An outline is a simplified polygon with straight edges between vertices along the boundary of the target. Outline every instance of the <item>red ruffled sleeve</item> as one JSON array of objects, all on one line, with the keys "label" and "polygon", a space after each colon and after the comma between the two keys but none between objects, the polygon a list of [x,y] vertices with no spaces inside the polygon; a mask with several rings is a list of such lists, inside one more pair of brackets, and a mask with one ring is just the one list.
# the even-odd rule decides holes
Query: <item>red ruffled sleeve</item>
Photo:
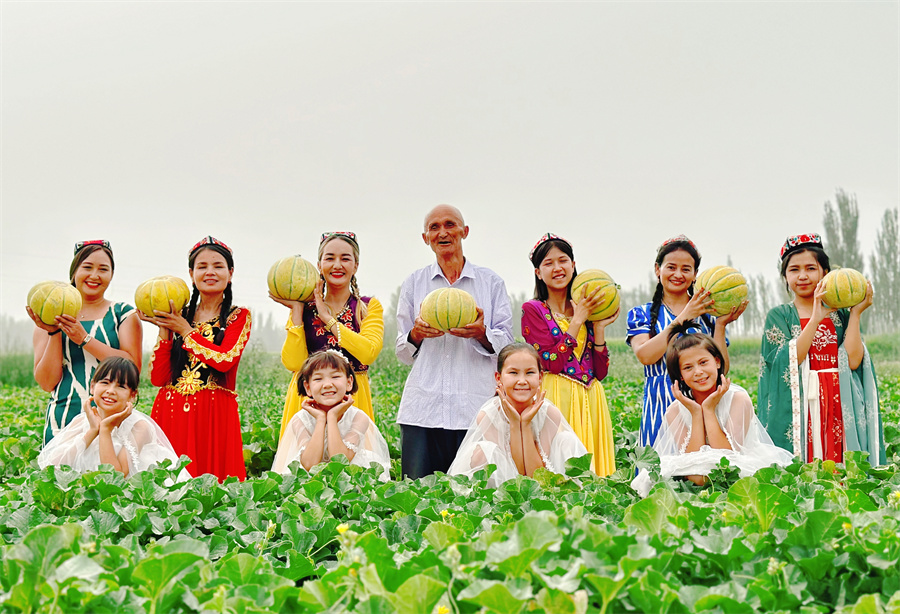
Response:
[{"label": "red ruffled sleeve", "polygon": [[249,310],[239,307],[228,320],[223,339],[221,344],[217,345],[203,337],[199,330],[195,330],[184,338],[183,346],[187,352],[203,363],[220,372],[226,372],[239,362],[242,353],[249,339],[251,326],[251,316]]},{"label": "red ruffled sleeve", "polygon": [[151,356],[150,378],[152,386],[161,387],[170,383],[172,378],[171,367],[171,352],[173,344],[172,339],[166,340],[159,340]]}]

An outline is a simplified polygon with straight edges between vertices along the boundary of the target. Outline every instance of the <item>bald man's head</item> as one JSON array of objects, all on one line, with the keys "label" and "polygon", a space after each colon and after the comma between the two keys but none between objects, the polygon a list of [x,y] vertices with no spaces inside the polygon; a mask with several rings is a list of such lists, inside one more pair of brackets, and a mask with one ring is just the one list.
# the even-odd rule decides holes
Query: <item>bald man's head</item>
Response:
[{"label": "bald man's head", "polygon": [[469,229],[465,224],[461,212],[455,207],[443,204],[432,209],[425,218],[425,227],[422,236],[424,241],[439,258],[462,257],[462,240],[467,237]]}]

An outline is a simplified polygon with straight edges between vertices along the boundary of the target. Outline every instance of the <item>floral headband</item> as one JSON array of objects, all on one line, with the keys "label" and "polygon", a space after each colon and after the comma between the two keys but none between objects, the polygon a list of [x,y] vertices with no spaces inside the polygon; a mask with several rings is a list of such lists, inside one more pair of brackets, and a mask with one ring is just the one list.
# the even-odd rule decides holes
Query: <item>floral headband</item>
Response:
[{"label": "floral headband", "polygon": [[97,245],[107,250],[111,250],[110,242],[106,240],[101,240],[97,240],[79,241],[75,243],[74,250],[74,254],[76,254],[86,247],[93,245]]},{"label": "floral headband", "polygon": [[657,252],[658,253],[664,248],[669,245],[675,243],[684,243],[690,245],[695,251],[699,251],[694,243],[684,234],[681,234],[670,238],[666,240],[658,247]]},{"label": "floral headband", "polygon": [[355,233],[350,231],[336,231],[332,232],[326,232],[321,235],[320,245],[333,238],[340,238],[348,240],[358,245]]},{"label": "floral headband", "polygon": [[780,252],[781,259],[784,260],[786,256],[800,248],[810,246],[822,247],[822,241],[820,235],[815,233],[809,233],[788,237]]},{"label": "floral headband", "polygon": [[211,245],[215,245],[220,247],[226,250],[229,254],[233,254],[232,250],[224,243],[213,237],[210,235],[205,237],[193,246],[189,252],[189,256],[201,248]]},{"label": "floral headband", "polygon": [[555,240],[564,242],[571,247],[571,243],[564,238],[558,235],[551,233],[546,233],[541,237],[533,247],[529,253],[529,261],[533,258],[534,254],[540,246],[549,241]]}]

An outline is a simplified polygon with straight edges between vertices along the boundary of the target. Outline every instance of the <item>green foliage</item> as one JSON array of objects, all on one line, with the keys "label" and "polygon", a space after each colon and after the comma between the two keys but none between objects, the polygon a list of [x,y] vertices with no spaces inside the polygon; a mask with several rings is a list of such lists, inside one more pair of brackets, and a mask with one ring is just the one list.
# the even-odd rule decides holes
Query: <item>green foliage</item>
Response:
[{"label": "green foliage", "polygon": [[[245,452],[251,479],[220,484],[209,475],[179,485],[170,480],[177,468],[160,468],[125,478],[108,468],[82,475],[62,468],[37,469],[35,464],[47,395],[30,384],[18,387],[4,378],[0,394],[0,609],[5,612],[535,612],[675,612],[730,611],[882,612],[900,609],[900,430],[900,375],[881,376],[879,383],[892,466],[875,469],[859,454],[848,454],[844,465],[825,462],[766,469],[742,480],[725,461],[710,475],[711,486],[702,488],[686,482],[660,481],[643,501],[629,488],[636,464],[658,471],[655,453],[635,446],[643,383],[630,351],[613,343],[613,372],[604,383],[616,432],[618,472],[604,480],[590,476],[584,459],[572,459],[564,477],[544,471],[488,489],[486,471],[471,479],[438,475],[415,481],[379,482],[377,470],[348,465],[343,458],[286,476],[267,472],[274,451],[288,376],[275,356],[249,350],[242,363],[239,385]],[[399,458],[396,411],[408,369],[386,351],[370,371],[377,418],[395,459]],[[757,342],[732,343],[732,376],[754,394]],[[894,349],[869,342],[872,355],[886,356]],[[138,407],[149,412],[153,394],[143,394]]]}]

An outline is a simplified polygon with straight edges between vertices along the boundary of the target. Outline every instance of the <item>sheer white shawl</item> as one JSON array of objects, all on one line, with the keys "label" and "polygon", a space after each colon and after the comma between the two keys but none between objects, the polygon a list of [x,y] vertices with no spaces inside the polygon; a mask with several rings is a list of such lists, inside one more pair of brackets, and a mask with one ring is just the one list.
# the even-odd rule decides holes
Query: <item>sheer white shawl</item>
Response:
[{"label": "sheer white shawl", "polygon": [[[126,451],[129,475],[145,470],[166,459],[177,462],[179,458],[165,434],[156,422],[141,412],[134,410],[131,415],[112,431],[111,436],[116,456],[124,446]],[[67,465],[80,472],[96,470],[100,466],[99,447],[99,440],[96,436],[89,446],[85,446],[84,436],[90,429],[90,424],[83,412],[76,417],[43,448],[37,459],[40,467]],[[190,474],[183,468],[178,476],[178,481],[190,480]]]},{"label": "sheer white shawl", "polygon": [[[793,456],[787,451],[775,446],[756,415],[751,398],[743,388],[733,383],[716,406],[716,417],[732,449],[719,449],[704,445],[696,452],[685,452],[693,429],[690,411],[677,400],[669,406],[664,416],[657,439],[653,447],[660,457],[660,475],[664,477],[695,475],[706,475],[715,468],[723,457],[728,458],[731,465],[738,468],[741,477],[753,475],[758,469],[775,464],[783,466],[791,464]],[[632,486],[645,497],[652,485],[647,472],[643,471],[632,481]]]},{"label": "sheer white shawl", "polygon": [[[343,443],[354,452],[354,457],[349,463],[367,468],[374,462],[383,468],[381,479],[385,481],[389,480],[390,458],[388,447],[385,440],[377,427],[362,410],[351,405],[338,422],[338,427]],[[272,471],[284,474],[290,473],[289,466],[294,460],[300,462],[300,458],[315,430],[316,420],[308,411],[302,409],[291,418],[279,443],[273,464]],[[329,460],[326,429],[323,461]]]},{"label": "sheer white shawl", "polygon": [[[488,486],[495,488],[504,482],[519,475],[510,447],[511,426],[500,406],[499,397],[494,396],[482,406],[459,448],[455,459],[448,471],[449,475],[471,475],[490,464],[494,464],[497,468],[488,481]],[[532,428],[537,446],[545,468],[556,473],[564,474],[566,460],[582,456],[588,452],[556,406],[545,400],[532,421]]]}]

